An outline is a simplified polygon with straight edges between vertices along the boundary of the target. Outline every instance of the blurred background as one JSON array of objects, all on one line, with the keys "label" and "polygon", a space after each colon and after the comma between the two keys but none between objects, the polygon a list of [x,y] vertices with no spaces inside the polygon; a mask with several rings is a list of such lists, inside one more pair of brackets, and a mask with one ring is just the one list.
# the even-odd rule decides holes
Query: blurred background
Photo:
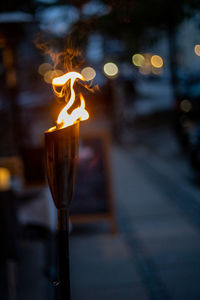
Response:
[{"label": "blurred background", "polygon": [[[53,93],[51,82],[55,75],[62,74],[70,69],[82,73],[90,85],[99,86],[92,92],[85,89],[83,93],[90,116],[89,120],[81,123],[79,158],[76,186],[71,208],[70,243],[71,285],[73,300],[125,299],[129,300],[164,299],[200,299],[200,99],[200,4],[194,0],[169,0],[164,2],[160,0],[112,0],[73,0],[20,0],[16,1],[2,1],[0,5],[0,228],[1,236],[0,259],[0,299],[5,300],[35,300],[56,299],[53,283],[56,277],[56,212],[45,177],[44,158],[44,131],[53,126],[62,105],[62,100],[58,100]],[[65,51],[64,62],[55,62],[55,54]]]}]

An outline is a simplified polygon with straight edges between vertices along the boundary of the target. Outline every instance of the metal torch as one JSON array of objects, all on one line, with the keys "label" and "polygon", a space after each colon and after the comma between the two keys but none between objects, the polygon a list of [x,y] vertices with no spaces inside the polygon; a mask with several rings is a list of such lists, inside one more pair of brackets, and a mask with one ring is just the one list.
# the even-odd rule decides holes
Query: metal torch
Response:
[{"label": "metal torch", "polygon": [[57,273],[58,279],[55,284],[57,291],[57,299],[62,300],[70,300],[70,280],[69,257],[69,207],[72,199],[74,187],[77,164],[78,156],[79,123],[79,122],[65,128],[52,131],[45,132],[45,143],[46,165],[46,169],[49,186],[57,210],[58,248],[58,260]]}]

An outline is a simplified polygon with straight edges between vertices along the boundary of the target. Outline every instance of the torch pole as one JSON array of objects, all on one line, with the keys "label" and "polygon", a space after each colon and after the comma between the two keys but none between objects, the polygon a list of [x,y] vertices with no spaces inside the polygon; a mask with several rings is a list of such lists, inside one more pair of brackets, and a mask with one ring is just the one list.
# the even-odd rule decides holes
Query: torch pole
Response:
[{"label": "torch pole", "polygon": [[46,168],[48,181],[51,192],[57,211],[57,277],[57,281],[53,282],[56,288],[57,300],[70,300],[70,283],[69,260],[69,207],[72,200],[78,157],[78,147],[79,127],[79,123],[76,123],[71,126],[58,130],[45,132],[45,144]]},{"label": "torch pole", "polygon": [[57,296],[58,300],[69,300],[71,299],[70,292],[70,275],[69,254],[69,214],[67,209],[58,209],[57,211],[58,233],[57,231],[58,245],[58,280],[57,284],[58,290]]}]

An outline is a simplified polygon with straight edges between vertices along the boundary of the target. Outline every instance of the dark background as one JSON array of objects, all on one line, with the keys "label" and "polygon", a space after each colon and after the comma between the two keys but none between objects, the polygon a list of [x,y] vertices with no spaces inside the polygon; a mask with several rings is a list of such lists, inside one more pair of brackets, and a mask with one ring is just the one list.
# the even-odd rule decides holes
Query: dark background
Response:
[{"label": "dark background", "polygon": [[[81,1],[38,0],[22,1],[2,1],[0,6],[0,213],[1,248],[0,253],[0,299],[56,299],[50,282],[55,278],[55,248],[56,212],[46,183],[44,163],[44,131],[53,126],[64,101],[55,97],[50,83],[56,72],[79,71],[88,76],[88,84],[95,88],[91,90],[76,83],[75,90],[83,93],[90,116],[89,120],[81,123],[81,132],[101,132],[110,136],[111,142],[109,146],[110,154],[107,164],[111,170],[112,193],[119,232],[111,236],[108,222],[92,222],[72,225],[70,239],[72,298],[77,299],[139,299],[200,299],[199,278],[200,174],[200,4],[196,0],[174,1],[149,0]],[[107,175],[104,163],[101,159],[91,168],[91,157],[98,158],[103,146],[92,138],[80,145],[80,163],[72,211],[79,212],[98,210],[104,212],[108,202],[106,189],[111,189],[106,180]],[[10,173],[9,185],[3,185],[5,171]],[[83,198],[94,199],[89,208]]]}]

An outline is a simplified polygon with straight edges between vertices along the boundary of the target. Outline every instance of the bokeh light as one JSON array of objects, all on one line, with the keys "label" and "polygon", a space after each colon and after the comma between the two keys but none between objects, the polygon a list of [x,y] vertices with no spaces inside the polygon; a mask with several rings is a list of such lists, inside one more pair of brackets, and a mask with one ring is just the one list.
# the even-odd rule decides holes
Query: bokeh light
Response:
[{"label": "bokeh light", "polygon": [[11,178],[10,171],[6,168],[0,167],[0,191],[4,191],[9,189],[10,188]]},{"label": "bokeh light", "polygon": [[197,56],[200,56],[200,46],[198,43],[196,46],[195,44],[194,51]]},{"label": "bokeh light", "polygon": [[45,75],[46,72],[52,70],[52,68],[53,68],[51,64],[47,63],[44,63],[40,65],[38,69],[38,73],[41,75]]},{"label": "bokeh light", "polygon": [[141,54],[134,54],[132,57],[132,61],[134,65],[140,67],[144,65],[145,63],[145,57]]},{"label": "bokeh light", "polygon": [[151,70],[154,75],[160,75],[164,72],[163,71],[161,68],[155,68],[153,66]]},{"label": "bokeh light", "polygon": [[151,56],[153,56],[149,53],[145,53],[144,55],[145,59],[145,65],[143,66],[151,68],[152,64],[151,66]]},{"label": "bokeh light", "polygon": [[62,75],[65,73],[61,70],[57,69],[52,71],[51,70],[47,71],[44,76],[44,80],[45,82],[50,84],[52,83],[52,79],[55,77],[57,77]]},{"label": "bokeh light", "polygon": [[151,58],[151,63],[153,67],[158,68],[162,68],[163,66],[163,59],[158,55],[153,55]]},{"label": "bokeh light", "polygon": [[96,71],[91,67],[85,67],[81,72],[81,73],[87,81],[93,80],[94,79],[96,75]]},{"label": "bokeh light", "polygon": [[189,100],[185,99],[186,100],[181,101],[180,105],[180,109],[185,112],[189,112],[191,110],[192,106],[191,102]]},{"label": "bokeh light", "polygon": [[139,68],[139,72],[143,75],[149,75],[151,72],[151,68],[148,66],[144,66],[146,67],[141,67]]},{"label": "bokeh light", "polygon": [[115,63],[109,62],[110,63],[106,63],[103,68],[105,75],[109,77],[116,77],[118,75],[119,71],[117,65]]}]

